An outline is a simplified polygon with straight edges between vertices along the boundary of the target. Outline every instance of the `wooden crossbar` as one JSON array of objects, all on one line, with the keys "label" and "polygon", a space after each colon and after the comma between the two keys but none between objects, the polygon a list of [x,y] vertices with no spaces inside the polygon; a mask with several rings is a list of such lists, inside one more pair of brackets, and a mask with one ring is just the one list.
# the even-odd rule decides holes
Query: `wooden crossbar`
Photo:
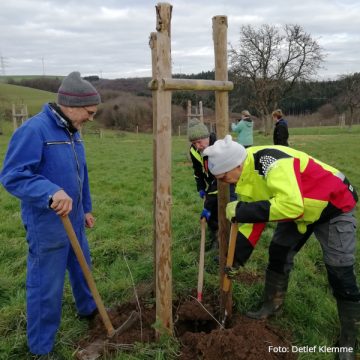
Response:
[{"label": "wooden crossbar", "polygon": [[[186,79],[182,79],[164,78],[160,80],[160,87],[164,90],[182,90],[205,91],[229,91],[233,90],[234,84],[230,81],[208,80]],[[150,81],[148,85],[151,90],[155,90],[159,89],[159,80],[155,79]]]}]

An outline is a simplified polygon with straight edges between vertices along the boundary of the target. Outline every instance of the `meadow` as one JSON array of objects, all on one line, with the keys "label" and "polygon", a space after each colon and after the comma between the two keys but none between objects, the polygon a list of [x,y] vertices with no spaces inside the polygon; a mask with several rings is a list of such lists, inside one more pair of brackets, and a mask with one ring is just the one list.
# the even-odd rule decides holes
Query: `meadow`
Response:
[{"label": "meadow", "polygon": [[15,105],[26,104],[28,108],[29,117],[39,112],[45,102],[51,102],[55,101],[56,97],[55,93],[14,85],[7,84],[0,81],[0,109],[9,109],[11,114],[12,103],[17,104]]},{"label": "meadow", "polygon": [[[93,261],[93,272],[100,293],[106,305],[110,307],[127,301],[133,294],[133,285],[151,281],[153,277],[153,210],[152,135],[106,131],[103,139],[91,134],[84,136],[93,202],[93,212],[96,218],[96,227],[87,230]],[[283,314],[270,322],[289,332],[293,344],[299,346],[334,345],[339,327],[335,302],[329,289],[320,247],[313,236],[297,256],[291,278]],[[25,278],[27,248],[24,229],[20,218],[19,201],[0,187],[0,360],[15,360],[28,359],[26,339]],[[199,216],[202,209],[202,202],[197,193],[188,154],[189,145],[185,136],[174,136],[172,144],[172,254],[174,299],[196,288],[200,234]],[[360,189],[359,167],[360,161],[360,126],[351,129],[323,128],[290,129],[290,142],[292,146],[336,167],[344,172],[356,188]],[[77,317],[69,285],[67,281],[64,293],[62,322],[56,343],[56,350],[68,359],[72,358],[77,341],[86,335],[88,324]],[[119,353],[115,359],[169,359],[176,358],[173,347],[177,348],[178,344],[175,339],[169,342],[154,344],[137,344],[131,353]],[[263,280],[252,284],[234,283],[233,294],[235,311],[242,313],[248,310],[257,308],[262,296]],[[261,240],[243,271],[263,277],[267,262],[267,248],[271,238],[273,226],[269,225],[265,231]],[[205,262],[205,293],[218,293],[218,269],[213,260],[214,252],[207,252]],[[11,131],[5,131],[5,135],[0,136],[0,160],[4,156]],[[298,359],[333,359],[333,354],[306,354],[299,354]],[[272,140],[256,133],[255,145],[270,144]],[[4,130],[9,130],[12,126],[7,122]],[[357,275],[360,262],[358,248]]]}]

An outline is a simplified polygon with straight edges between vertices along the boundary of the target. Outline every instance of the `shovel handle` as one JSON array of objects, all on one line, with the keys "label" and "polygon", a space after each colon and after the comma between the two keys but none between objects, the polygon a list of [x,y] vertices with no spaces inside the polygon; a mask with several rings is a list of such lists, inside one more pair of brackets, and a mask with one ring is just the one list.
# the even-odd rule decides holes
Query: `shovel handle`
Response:
[{"label": "shovel handle", "polygon": [[202,217],[201,222],[201,236],[200,247],[199,268],[198,278],[197,293],[197,299],[200,303],[202,301],[203,289],[204,271],[204,267],[205,247],[205,239],[206,223],[206,219]]},{"label": "shovel handle", "polygon": [[[231,223],[230,237],[226,262],[226,267],[231,267],[233,264],[234,256],[238,230],[238,224],[236,223]],[[228,274],[225,274],[223,280],[223,290],[224,292],[228,292],[230,288],[231,281],[227,275]]]},{"label": "shovel handle", "polygon": [[106,329],[109,337],[112,337],[114,335],[115,331],[106,310],[102,300],[96,286],[95,282],[88,264],[86,260],[72,225],[68,216],[59,216],[64,226],[66,232],[76,256],[88,285],[98,309],[103,322]]}]

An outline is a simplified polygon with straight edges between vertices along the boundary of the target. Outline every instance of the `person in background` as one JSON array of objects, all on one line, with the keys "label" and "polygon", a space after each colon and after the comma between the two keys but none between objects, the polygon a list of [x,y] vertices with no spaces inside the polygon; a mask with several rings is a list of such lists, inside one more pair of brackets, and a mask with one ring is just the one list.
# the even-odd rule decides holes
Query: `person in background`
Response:
[{"label": "person in background", "polygon": [[68,215],[88,263],[91,264],[89,248],[85,233],[85,226],[92,228],[94,224],[84,147],[79,131],[86,122],[92,121],[101,100],[99,94],[92,84],[80,77],[80,72],[73,72],[63,79],[57,95],[57,103],[45,104],[42,111],[24,123],[13,135],[10,141],[0,176],[0,180],[7,191],[21,200],[21,214],[26,233],[28,249],[26,287],[27,297],[27,335],[30,352],[34,355],[33,359],[54,359],[59,358],[53,350],[56,334],[61,321],[62,299],[65,275],[67,269],[77,310],[80,317],[91,318],[97,313],[96,305],[84,277],[59,216]]},{"label": "person in background", "polygon": [[329,283],[336,299],[341,328],[338,346],[343,349],[339,355],[341,359],[355,359],[355,345],[357,337],[357,327],[360,321],[360,293],[355,274],[355,257],[356,227],[355,208],[358,198],[356,191],[344,174],[337,169],[318,160],[303,152],[281,146],[256,146],[246,149],[228,135],[203,151],[208,158],[208,167],[217,180],[230,184],[235,184],[239,201],[229,202],[226,208],[226,216],[230,221],[239,223],[234,266],[224,270],[233,277],[249,258],[267,222],[277,223],[269,248],[269,259],[265,279],[264,300],[261,308],[254,312],[248,312],[247,316],[257,319],[265,319],[277,313],[283,304],[288,287],[289,276],[294,264],[294,258],[312,234],[316,236],[321,246]]},{"label": "person in background", "polygon": [[200,217],[202,218],[206,218],[209,230],[209,248],[213,247],[216,248],[218,244],[217,238],[218,222],[217,187],[217,182],[214,176],[208,171],[208,158],[203,156],[203,151],[210,145],[214,144],[216,137],[215,133],[210,133],[206,125],[195,118],[189,119],[188,130],[188,138],[191,143],[190,150],[190,156],[192,161],[195,181],[200,198],[204,200],[204,205]]},{"label": "person in background", "polygon": [[237,133],[237,142],[242,145],[246,148],[252,146],[253,144],[253,122],[251,118],[250,112],[247,110],[243,110],[241,113],[241,117],[238,121],[238,123],[233,123],[231,124],[231,128],[233,132]]},{"label": "person in background", "polygon": [[274,145],[278,145],[289,146],[288,141],[289,136],[287,120],[283,119],[283,115],[282,110],[278,109],[272,112],[272,117],[275,123],[275,125],[273,135],[273,141]]}]

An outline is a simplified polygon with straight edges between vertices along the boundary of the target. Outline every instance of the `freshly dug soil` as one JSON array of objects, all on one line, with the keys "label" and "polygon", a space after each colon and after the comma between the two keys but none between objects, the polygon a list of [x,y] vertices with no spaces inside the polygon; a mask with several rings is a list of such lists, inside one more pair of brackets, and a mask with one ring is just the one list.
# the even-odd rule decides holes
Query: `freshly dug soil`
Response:
[{"label": "freshly dug soil", "polygon": [[[232,359],[255,360],[275,359],[290,360],[296,359],[295,354],[286,352],[282,353],[269,351],[269,346],[280,347],[291,347],[291,343],[283,332],[271,326],[265,321],[259,321],[253,320],[234,312],[230,320],[223,329],[216,319],[219,319],[219,303],[218,299],[204,297],[202,304],[198,303],[195,298],[189,296],[175,304],[173,309],[175,334],[181,345],[181,353],[178,359],[185,360],[203,359],[208,360]],[[125,351],[131,351],[131,345],[137,342],[149,343],[156,341],[154,328],[156,309],[153,299],[141,299],[141,322],[138,318],[132,326],[123,333],[115,336],[110,340],[106,339],[106,332],[99,316],[94,319],[90,325],[89,335],[78,344],[80,349],[88,348],[94,342],[102,345],[95,348],[99,354],[109,356],[112,352],[120,350]],[[118,327],[125,323],[133,311],[138,311],[136,302],[130,302],[109,310],[109,315],[114,327]],[[92,359],[86,356],[86,351],[79,351],[77,355],[80,360]]]}]

